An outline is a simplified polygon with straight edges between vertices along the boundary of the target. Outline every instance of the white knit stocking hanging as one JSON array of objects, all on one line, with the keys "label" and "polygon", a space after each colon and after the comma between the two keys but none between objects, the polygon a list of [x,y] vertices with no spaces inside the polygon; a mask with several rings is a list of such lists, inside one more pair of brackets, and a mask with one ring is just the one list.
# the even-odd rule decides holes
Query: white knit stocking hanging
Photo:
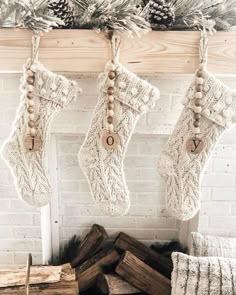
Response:
[{"label": "white knit stocking hanging", "polygon": [[[1,153],[4,159],[10,168],[15,179],[15,183],[19,197],[28,204],[32,206],[39,207],[46,205],[49,202],[51,194],[51,188],[49,183],[47,167],[45,159],[49,137],[50,125],[54,117],[64,106],[68,105],[71,101],[76,99],[80,90],[75,81],[68,81],[65,77],[53,73],[49,71],[41,64],[37,60],[39,41],[39,36],[33,36],[32,43],[32,59],[23,68],[23,76],[21,80],[21,89],[22,93],[15,120],[13,123],[11,133],[2,148]],[[30,80],[32,85],[27,85]]]},{"label": "white knit stocking hanging", "polygon": [[223,84],[210,73],[206,70],[207,46],[207,38],[204,33],[201,39],[200,52],[201,61],[200,68],[196,73],[194,80],[186,94],[184,101],[184,108],[174,130],[162,152],[160,160],[158,164],[159,171],[166,184],[167,202],[167,207],[170,213],[175,217],[181,220],[187,220],[193,217],[198,211],[200,207],[200,198],[201,182],[206,165],[217,143],[224,131],[235,123],[236,119],[236,92],[230,89]]},{"label": "white knit stocking hanging", "polygon": [[[125,180],[123,169],[123,160],[131,137],[135,126],[141,114],[146,113],[149,109],[154,107],[156,101],[159,97],[159,90],[153,87],[147,82],[141,79],[123,67],[118,61],[120,41],[119,36],[113,35],[112,40],[113,56],[113,60],[107,63],[104,71],[99,78],[99,91],[100,93],[88,133],[79,153],[79,159],[80,165],[88,179],[93,197],[103,210],[110,215],[124,215],[128,210],[130,205],[129,192]],[[114,144],[114,149],[108,146]]]}]

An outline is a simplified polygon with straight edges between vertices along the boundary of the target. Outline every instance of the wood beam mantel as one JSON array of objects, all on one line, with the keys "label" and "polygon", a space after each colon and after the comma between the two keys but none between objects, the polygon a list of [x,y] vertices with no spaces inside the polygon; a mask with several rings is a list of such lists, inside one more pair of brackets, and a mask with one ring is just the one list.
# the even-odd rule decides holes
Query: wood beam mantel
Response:
[{"label": "wood beam mantel", "polygon": [[[130,70],[140,74],[152,76],[161,73],[169,73],[188,74],[194,72],[198,64],[198,48],[200,32],[175,32],[177,31],[157,32],[153,31],[140,37],[131,38],[126,35],[122,35],[121,56],[121,62],[125,64]],[[40,48],[40,61],[53,71],[63,72],[95,74],[103,70],[104,64],[111,56],[111,52],[108,39],[103,34],[99,34],[91,30],[60,30],[54,30],[42,37]],[[31,35],[32,33],[26,30],[0,29],[0,72],[18,72],[22,70],[22,65],[30,55]],[[219,32],[209,37],[209,70],[218,74],[236,74],[236,34],[232,32]]]}]

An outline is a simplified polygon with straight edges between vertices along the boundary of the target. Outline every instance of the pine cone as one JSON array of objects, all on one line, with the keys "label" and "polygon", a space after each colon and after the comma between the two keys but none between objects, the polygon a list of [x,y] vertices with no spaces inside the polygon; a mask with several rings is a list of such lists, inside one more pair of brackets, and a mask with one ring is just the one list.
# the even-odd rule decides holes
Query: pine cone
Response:
[{"label": "pine cone", "polygon": [[168,3],[164,0],[151,0],[149,4],[149,20],[153,28],[164,28],[164,29],[168,28],[172,26],[175,20],[175,14],[170,4]]},{"label": "pine cone", "polygon": [[58,0],[60,1],[55,1],[49,4],[49,8],[54,16],[58,17],[59,18],[63,21],[64,21],[65,25],[61,26],[61,28],[72,28],[74,24],[74,8],[71,0]]}]

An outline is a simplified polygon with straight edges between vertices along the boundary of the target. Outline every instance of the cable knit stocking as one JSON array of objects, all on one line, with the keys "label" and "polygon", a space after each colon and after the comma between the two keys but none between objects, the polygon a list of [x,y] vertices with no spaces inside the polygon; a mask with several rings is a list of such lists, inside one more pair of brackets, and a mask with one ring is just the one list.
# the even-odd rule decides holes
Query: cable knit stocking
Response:
[{"label": "cable knit stocking", "polygon": [[110,215],[124,215],[128,210],[130,205],[129,192],[125,182],[123,167],[123,161],[127,147],[135,126],[141,114],[147,112],[150,108],[154,107],[156,101],[159,97],[159,91],[153,87],[147,82],[139,78],[125,69],[121,64],[115,61],[117,76],[115,80],[114,107],[114,129],[118,136],[120,142],[116,149],[106,149],[102,143],[102,139],[107,127],[107,90],[109,86],[109,81],[108,76],[109,70],[113,65],[109,62],[100,77],[100,82],[99,89],[100,95],[94,113],[89,131],[81,149],[79,153],[79,162],[89,181],[92,194],[96,202]]},{"label": "cable knit stocking", "polygon": [[80,90],[75,82],[67,80],[65,77],[49,72],[42,64],[36,63],[31,67],[35,73],[35,78],[33,96],[37,137],[41,138],[42,144],[41,148],[37,151],[29,151],[25,148],[24,143],[28,130],[27,97],[25,87],[26,85],[27,71],[25,66],[24,73],[21,86],[22,94],[14,123],[9,137],[4,144],[2,148],[2,155],[6,162],[9,166],[15,178],[15,182],[19,197],[31,206],[40,207],[45,205],[49,202],[51,194],[51,189],[48,178],[45,160],[50,124],[56,114],[65,106],[69,104],[72,100],[77,98],[77,95]]},{"label": "cable knit stocking", "polygon": [[183,220],[187,220],[191,218],[198,212],[200,205],[200,194],[201,180],[207,163],[220,137],[226,129],[232,126],[236,118],[236,93],[224,85],[206,70],[203,87],[202,109],[201,130],[201,138],[204,144],[203,150],[198,154],[193,154],[188,152],[186,146],[188,139],[194,136],[192,131],[194,102],[193,100],[195,93],[195,83],[192,84],[186,95],[184,102],[185,106],[175,128],[175,129],[163,151],[158,166],[160,173],[166,183],[167,197],[167,207],[171,214],[177,218]]}]

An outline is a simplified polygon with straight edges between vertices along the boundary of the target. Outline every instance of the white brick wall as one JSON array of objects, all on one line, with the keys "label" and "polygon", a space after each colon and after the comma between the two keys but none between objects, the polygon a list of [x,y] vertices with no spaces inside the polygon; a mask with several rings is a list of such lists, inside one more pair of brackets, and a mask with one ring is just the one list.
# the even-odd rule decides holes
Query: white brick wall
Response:
[{"label": "white brick wall", "polygon": [[[182,96],[190,81],[190,76],[163,76],[150,80],[154,85],[158,85],[162,94],[160,102],[154,110],[142,117],[138,123],[133,137],[130,143],[125,161],[125,172],[129,188],[131,192],[131,209],[128,215],[124,217],[111,218],[105,215],[93,201],[85,178],[77,163],[77,154],[89,125],[93,109],[96,103],[96,79],[92,77],[84,78],[77,77],[84,91],[78,102],[72,104],[56,118],[51,132],[55,133],[56,145],[55,151],[57,162],[56,166],[50,166],[50,171],[57,174],[57,181],[56,185],[58,189],[60,238],[62,243],[75,234],[84,235],[94,222],[104,225],[112,238],[122,230],[141,240],[148,242],[158,239],[178,238],[180,223],[169,216],[165,209],[164,185],[157,172],[156,163],[161,150],[180,113]],[[202,206],[199,219],[199,231],[235,237],[236,205],[236,128],[225,134],[216,149],[209,163],[204,176]],[[41,263],[41,255],[40,210],[34,210],[18,200],[11,175],[4,163],[0,160],[0,267],[6,267],[25,264],[26,253],[32,252],[36,263]],[[0,116],[0,145],[9,133],[11,124],[19,101],[19,74],[0,74],[0,99],[1,103]],[[224,81],[230,86],[234,86],[234,77],[224,77]]]}]

